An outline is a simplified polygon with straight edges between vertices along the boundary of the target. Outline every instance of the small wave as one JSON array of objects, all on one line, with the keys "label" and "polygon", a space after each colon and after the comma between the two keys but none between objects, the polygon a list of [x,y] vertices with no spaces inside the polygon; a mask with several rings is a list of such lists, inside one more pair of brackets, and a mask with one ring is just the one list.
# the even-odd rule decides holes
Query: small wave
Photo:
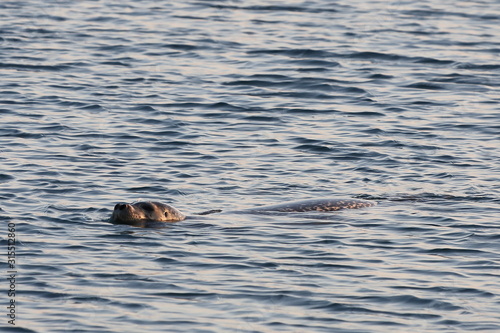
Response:
[{"label": "small wave", "polygon": [[324,12],[329,13],[335,13],[339,11],[333,8],[322,8],[302,6],[278,5],[265,5],[243,6],[239,6],[219,4],[209,4],[203,3],[204,6],[214,7],[218,9],[228,9],[237,10],[258,11],[275,12],[288,12],[311,13],[320,13]]},{"label": "small wave", "polygon": [[464,195],[462,196],[458,195],[425,192],[421,193],[409,194],[402,193],[398,193],[385,196],[381,195],[377,196],[371,195],[359,195],[355,197],[362,199],[382,201],[382,200],[395,201],[458,201],[487,202],[491,201],[496,202],[500,201],[500,199],[493,196],[487,195]]},{"label": "small wave", "polygon": [[440,85],[428,82],[418,82],[416,83],[415,83],[403,86],[405,88],[421,89],[430,90],[445,90],[446,88],[442,85]]},{"label": "small wave", "polygon": [[63,71],[67,70],[72,67],[71,66],[65,65],[36,65],[28,64],[8,63],[0,63],[0,70],[1,68],[10,69],[14,69],[24,71]]},{"label": "small wave", "polygon": [[153,107],[149,105],[139,105],[131,107],[130,106],[129,110],[136,111],[155,111],[157,110]]},{"label": "small wave", "polygon": [[419,308],[433,309],[449,311],[458,311],[464,309],[461,307],[444,301],[440,301],[435,299],[427,299],[418,297],[411,295],[398,295],[394,296],[382,296],[378,297],[374,296],[358,297],[357,300],[370,303],[391,304],[396,304],[413,306]]},{"label": "small wave", "polygon": [[80,106],[79,109],[83,110],[100,111],[104,110],[104,109],[101,105],[97,104],[86,104],[88,105]]},{"label": "small wave", "polygon": [[455,66],[455,67],[461,69],[474,70],[485,71],[496,70],[500,69],[500,64],[482,64],[464,63],[460,63]]},{"label": "small wave", "polygon": [[196,45],[184,44],[164,44],[160,47],[183,51],[193,51],[199,49],[200,47]]},{"label": "small wave", "polygon": [[250,121],[267,122],[281,122],[281,119],[277,117],[265,116],[249,116],[242,118],[242,119]]},{"label": "small wave", "polygon": [[39,139],[43,137],[45,136],[43,134],[35,133],[27,133],[27,132],[15,129],[0,129],[0,137],[14,137],[28,139]]},{"label": "small wave", "polygon": [[421,252],[428,254],[433,254],[447,256],[451,256],[456,255],[460,256],[465,255],[480,255],[484,253],[484,251],[475,249],[452,248],[435,248],[437,249],[424,250]]},{"label": "small wave", "polygon": [[323,153],[332,152],[333,150],[334,149],[321,145],[303,144],[305,145],[302,145],[294,147],[294,149],[311,152],[316,153]]},{"label": "small wave", "polygon": [[15,177],[7,174],[0,174],[0,183],[5,183],[15,179]]},{"label": "small wave", "polygon": [[269,50],[265,49],[259,50],[253,50],[246,52],[249,54],[258,55],[262,54],[277,55],[282,55],[291,57],[302,58],[325,58],[337,56],[338,54],[327,51],[308,49],[273,49]]}]

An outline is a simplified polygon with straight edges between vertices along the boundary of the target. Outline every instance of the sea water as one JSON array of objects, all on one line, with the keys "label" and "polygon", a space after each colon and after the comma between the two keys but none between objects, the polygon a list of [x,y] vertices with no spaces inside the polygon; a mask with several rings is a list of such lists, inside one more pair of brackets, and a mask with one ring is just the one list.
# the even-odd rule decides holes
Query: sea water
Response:
[{"label": "sea water", "polygon": [[[257,1],[112,1],[23,0],[0,3],[0,207],[2,260],[1,331],[6,332],[417,332],[500,332],[500,147],[500,24],[499,1],[331,1],[323,0]],[[328,213],[303,213],[274,216],[217,213],[151,230],[108,223],[114,204],[149,199],[169,203],[188,215],[212,209],[233,210],[314,198],[360,198],[379,202],[376,207]]]}]

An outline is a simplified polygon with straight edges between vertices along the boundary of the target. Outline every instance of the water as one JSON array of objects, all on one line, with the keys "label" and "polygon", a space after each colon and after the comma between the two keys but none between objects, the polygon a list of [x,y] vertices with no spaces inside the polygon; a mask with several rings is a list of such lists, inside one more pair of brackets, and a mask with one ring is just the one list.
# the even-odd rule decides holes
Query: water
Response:
[{"label": "water", "polygon": [[[499,116],[500,7],[498,1],[250,1],[26,1],[3,1],[0,5],[0,214],[2,222],[2,256],[7,259],[8,225],[15,226],[16,258],[12,268],[2,261],[2,332],[445,332],[500,331]],[[161,230],[112,225],[106,222],[116,201],[155,200],[169,203],[188,214],[214,209],[233,210],[288,201],[330,197],[378,200],[377,207],[341,212],[281,216],[219,215],[173,224]],[[8,296],[9,273],[15,269],[15,296]],[[8,323],[9,300],[15,300],[15,326]]]}]

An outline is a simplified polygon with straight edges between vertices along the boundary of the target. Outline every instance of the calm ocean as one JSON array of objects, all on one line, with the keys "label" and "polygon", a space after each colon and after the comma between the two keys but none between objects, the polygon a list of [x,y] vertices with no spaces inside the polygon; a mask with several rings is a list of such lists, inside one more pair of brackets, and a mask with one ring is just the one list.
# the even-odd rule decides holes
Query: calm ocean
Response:
[{"label": "calm ocean", "polygon": [[[0,332],[54,333],[211,332],[332,332],[336,333],[439,332],[500,332],[500,2],[496,0],[456,1],[270,0],[184,1],[92,0],[7,0],[0,3],[0,229],[1,263]],[[293,213],[277,216],[219,214],[172,224],[160,229],[146,229],[108,223],[114,204],[149,199],[169,203],[188,215],[212,209],[230,210],[314,198],[360,198],[379,202],[376,207],[327,213]]]}]

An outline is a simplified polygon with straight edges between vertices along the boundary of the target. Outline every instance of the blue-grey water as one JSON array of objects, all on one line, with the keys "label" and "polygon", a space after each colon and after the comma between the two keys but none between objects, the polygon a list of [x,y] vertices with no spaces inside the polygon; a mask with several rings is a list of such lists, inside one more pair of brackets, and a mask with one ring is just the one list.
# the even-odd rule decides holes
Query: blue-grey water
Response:
[{"label": "blue-grey water", "polygon": [[[500,332],[500,4],[498,0],[456,1],[330,1],[326,0],[250,1],[21,0],[0,2],[0,204],[2,269],[1,332],[462,332]],[[221,214],[171,224],[162,229],[146,229],[107,223],[115,203],[152,200],[169,203],[188,214],[214,209],[230,210],[313,198],[362,198],[379,202],[376,207],[330,213],[301,213],[276,216]],[[15,226],[15,264],[7,266],[8,226]],[[15,295],[8,296],[9,273],[15,271]],[[9,323],[9,301],[15,300],[15,322]]]}]

